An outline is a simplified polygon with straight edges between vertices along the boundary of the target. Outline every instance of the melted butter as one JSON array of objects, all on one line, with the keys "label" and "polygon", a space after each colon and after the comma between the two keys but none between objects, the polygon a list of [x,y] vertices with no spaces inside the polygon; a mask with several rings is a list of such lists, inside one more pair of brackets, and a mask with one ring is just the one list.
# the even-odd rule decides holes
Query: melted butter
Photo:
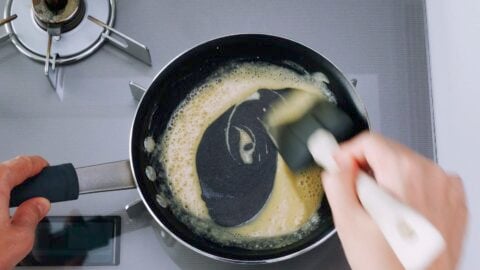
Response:
[{"label": "melted butter", "polygon": [[293,233],[309,220],[316,211],[320,203],[323,194],[321,184],[320,177],[321,169],[317,167],[313,167],[302,172],[298,175],[293,174],[281,157],[279,157],[277,167],[276,178],[271,195],[264,208],[252,221],[239,227],[230,229],[233,232],[241,235],[253,237],[269,237]]},{"label": "melted butter", "polygon": [[[253,162],[253,155],[255,148],[256,144],[254,136],[252,139],[253,133],[249,133],[243,129],[238,127],[234,128],[239,132],[240,141],[239,139],[239,152],[242,160],[244,164],[252,164]],[[252,136],[249,135],[252,134]]]},{"label": "melted butter", "polygon": [[[197,233],[227,245],[231,244],[253,249],[280,247],[298,240],[318,225],[319,221],[316,212],[320,204],[323,193],[320,182],[320,168],[311,168],[297,175],[293,175],[279,155],[274,186],[269,199],[260,213],[248,223],[234,228],[223,228],[213,223],[208,214],[208,210],[201,196],[201,189],[196,169],[196,152],[204,131],[221,115],[231,107],[249,98],[255,98],[257,89],[275,89],[294,88],[320,95],[332,101],[334,97],[326,87],[324,74],[300,75],[287,68],[261,63],[243,63],[232,65],[220,70],[199,87],[193,91],[177,109],[169,122],[167,131],[163,136],[159,149],[161,149],[160,160],[164,167],[174,202],[171,207],[175,214]],[[247,138],[247,131],[242,138],[245,145],[254,142],[254,138]],[[271,241],[260,241],[254,244],[249,239],[264,239],[270,237]],[[247,148],[243,160],[247,163],[251,161]],[[280,235],[282,240],[272,240]]]}]

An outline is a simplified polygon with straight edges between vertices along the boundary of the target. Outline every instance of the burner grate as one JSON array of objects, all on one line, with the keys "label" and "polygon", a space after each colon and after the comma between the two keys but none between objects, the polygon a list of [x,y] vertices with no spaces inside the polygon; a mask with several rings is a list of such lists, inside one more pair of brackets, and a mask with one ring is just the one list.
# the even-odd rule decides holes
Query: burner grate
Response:
[{"label": "burner grate", "polygon": [[116,10],[116,0],[65,0],[61,1],[43,0],[22,1],[6,0],[4,12],[4,19],[0,19],[0,26],[5,25],[7,34],[0,37],[0,41],[9,39],[22,54],[38,62],[44,63],[44,72],[56,91],[59,84],[60,65],[71,64],[90,56],[95,53],[106,40],[116,47],[151,67],[151,58],[149,50],[146,46],[113,28]]}]

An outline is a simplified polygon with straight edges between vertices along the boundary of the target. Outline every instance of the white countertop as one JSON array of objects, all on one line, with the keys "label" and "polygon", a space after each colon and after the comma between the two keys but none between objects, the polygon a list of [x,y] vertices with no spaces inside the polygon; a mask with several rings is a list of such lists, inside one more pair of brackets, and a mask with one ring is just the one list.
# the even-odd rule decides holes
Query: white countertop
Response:
[{"label": "white countertop", "polygon": [[480,105],[478,101],[480,97],[480,88],[478,84],[480,77],[480,70],[478,66],[480,59],[480,0],[427,0],[427,12],[429,32],[431,71],[436,131],[438,161],[445,170],[458,173],[463,179],[467,196],[470,215],[469,226],[460,269],[477,269],[480,264],[480,194],[479,163],[480,141],[478,137],[480,133]]}]

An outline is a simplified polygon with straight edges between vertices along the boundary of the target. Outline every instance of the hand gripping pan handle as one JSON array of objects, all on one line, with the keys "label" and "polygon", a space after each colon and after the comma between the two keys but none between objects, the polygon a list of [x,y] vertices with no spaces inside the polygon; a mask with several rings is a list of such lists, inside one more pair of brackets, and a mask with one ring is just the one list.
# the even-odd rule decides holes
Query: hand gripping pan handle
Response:
[{"label": "hand gripping pan handle", "polygon": [[36,197],[43,197],[53,202],[59,202],[72,200],[76,200],[81,194],[108,191],[135,188],[135,184],[133,179],[128,160],[126,160],[79,168],[75,168],[71,163],[46,167],[37,175],[28,179],[12,190],[10,200],[10,207],[16,207],[26,200]]}]

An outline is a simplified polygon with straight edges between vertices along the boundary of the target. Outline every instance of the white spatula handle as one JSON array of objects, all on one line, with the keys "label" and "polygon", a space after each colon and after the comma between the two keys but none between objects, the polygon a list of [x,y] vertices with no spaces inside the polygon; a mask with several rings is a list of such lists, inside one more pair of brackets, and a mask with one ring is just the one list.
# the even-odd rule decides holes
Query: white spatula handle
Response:
[{"label": "white spatula handle", "polygon": [[[385,238],[403,266],[407,269],[419,270],[426,269],[441,252],[445,247],[445,242],[439,231],[424,217],[416,211],[398,200],[389,193],[378,186],[375,180],[371,176],[361,171],[358,175],[356,185],[358,197],[364,208],[379,227]],[[311,135],[308,141],[308,147],[316,163],[322,166],[328,171],[337,171],[338,168],[332,154],[339,147],[333,135],[327,131],[320,129]]]}]

